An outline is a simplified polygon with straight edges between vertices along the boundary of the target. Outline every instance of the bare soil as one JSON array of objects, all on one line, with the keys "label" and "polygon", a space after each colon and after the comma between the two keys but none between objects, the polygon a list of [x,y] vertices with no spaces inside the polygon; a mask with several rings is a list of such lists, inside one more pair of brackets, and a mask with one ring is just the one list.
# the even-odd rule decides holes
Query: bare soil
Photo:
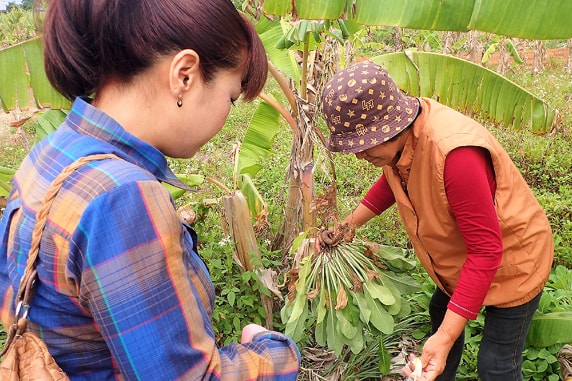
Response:
[{"label": "bare soil", "polygon": [[[546,49],[545,64],[550,66],[551,62],[565,64],[572,53],[566,46],[562,48]],[[526,67],[532,67],[534,60],[535,51],[531,49],[525,50],[518,51],[520,57]],[[488,61],[484,65],[484,66],[493,70],[500,62],[500,52],[495,52],[490,57]],[[360,62],[369,58],[367,57],[358,56],[354,58],[355,62]],[[515,63],[512,56],[508,55],[507,59],[509,64]],[[468,54],[462,54],[460,58],[468,59]]]},{"label": "bare soil", "polygon": [[13,119],[13,114],[9,113],[0,112],[0,144],[2,144],[8,140],[6,139],[10,139],[9,132],[10,123],[11,123]]},{"label": "bare soil", "polygon": [[[571,51],[566,47],[562,47],[564,48],[546,49],[546,60],[545,64],[549,65],[553,61],[558,61],[561,63],[566,63],[569,58]],[[523,51],[518,51],[520,57],[524,63],[528,67],[532,67],[534,61],[534,57],[535,51],[531,49]],[[500,56],[499,52],[494,52],[491,56],[485,65],[490,68],[498,65],[499,63]],[[509,55],[508,60],[509,64],[514,62],[513,58]]]}]

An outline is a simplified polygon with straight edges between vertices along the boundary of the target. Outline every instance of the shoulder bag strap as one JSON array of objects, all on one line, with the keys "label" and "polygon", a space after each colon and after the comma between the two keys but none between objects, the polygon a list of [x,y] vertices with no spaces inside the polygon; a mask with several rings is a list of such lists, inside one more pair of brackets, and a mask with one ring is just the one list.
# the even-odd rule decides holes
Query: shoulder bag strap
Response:
[{"label": "shoulder bag strap", "polygon": [[9,348],[13,342],[15,337],[22,334],[26,329],[27,317],[31,300],[33,296],[33,285],[37,276],[36,265],[42,233],[46,224],[49,211],[54,200],[61,187],[67,178],[76,170],[83,165],[91,161],[100,160],[111,158],[119,159],[119,157],[113,154],[95,154],[82,157],[66,167],[54,180],[45,196],[41,207],[36,216],[36,222],[34,230],[32,234],[32,240],[26,265],[25,271],[20,283],[16,299],[17,305],[13,323],[8,332],[4,347],[0,354],[1,358]]}]

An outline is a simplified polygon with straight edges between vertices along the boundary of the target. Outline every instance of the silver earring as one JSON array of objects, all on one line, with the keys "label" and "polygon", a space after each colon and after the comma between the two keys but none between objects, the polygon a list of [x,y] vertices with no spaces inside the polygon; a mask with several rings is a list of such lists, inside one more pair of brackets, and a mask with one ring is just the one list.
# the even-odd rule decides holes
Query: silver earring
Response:
[{"label": "silver earring", "polygon": [[182,94],[179,94],[177,97],[177,105],[178,107],[182,107],[183,104],[182,99]]}]

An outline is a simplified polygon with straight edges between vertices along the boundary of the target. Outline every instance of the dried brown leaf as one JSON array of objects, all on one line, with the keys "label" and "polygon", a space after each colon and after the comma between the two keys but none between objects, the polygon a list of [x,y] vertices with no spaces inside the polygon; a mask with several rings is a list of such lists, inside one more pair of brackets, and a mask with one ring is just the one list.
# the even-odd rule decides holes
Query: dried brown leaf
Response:
[{"label": "dried brown leaf", "polygon": [[347,294],[343,285],[340,285],[340,289],[338,293],[337,298],[335,309],[338,310],[345,308],[347,306],[348,300]]},{"label": "dried brown leaf", "polygon": [[283,300],[283,296],[278,287],[277,276],[277,272],[271,269],[263,268],[256,270],[256,272],[260,281],[264,286],[281,300]]},{"label": "dried brown leaf", "polygon": [[367,274],[369,282],[377,278],[379,278],[379,273],[377,271],[370,269],[366,269]]},{"label": "dried brown leaf", "polygon": [[311,300],[315,298],[319,293],[319,289],[317,288],[307,293],[307,299]]}]

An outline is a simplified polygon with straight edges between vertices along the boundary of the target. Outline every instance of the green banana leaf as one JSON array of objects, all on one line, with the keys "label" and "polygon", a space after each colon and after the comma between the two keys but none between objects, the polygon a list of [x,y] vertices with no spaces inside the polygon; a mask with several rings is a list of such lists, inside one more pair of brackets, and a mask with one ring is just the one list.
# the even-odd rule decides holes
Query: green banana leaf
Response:
[{"label": "green banana leaf", "polygon": [[346,0],[341,1],[339,0],[334,1],[330,0],[297,0],[293,1],[289,0],[265,0],[263,6],[263,13],[284,16],[292,13],[293,9],[292,5],[294,4],[297,13],[300,18],[307,19],[338,19],[346,9]]},{"label": "green banana leaf", "polygon": [[297,11],[301,15],[306,15],[302,18],[311,19],[337,19],[344,12],[346,4],[342,1],[320,0],[314,0],[310,1],[304,0],[296,0],[295,2]]},{"label": "green banana leaf", "polygon": [[269,156],[272,150],[275,137],[280,127],[280,115],[278,111],[268,103],[263,101],[258,106],[253,115],[248,127],[239,152],[235,167],[235,174],[239,175],[244,174],[248,174],[254,178],[258,171],[266,165],[265,161]]},{"label": "green banana leaf", "polygon": [[0,166],[0,197],[7,197],[9,194],[11,187],[11,180],[15,172],[15,170],[10,168]]},{"label": "green banana leaf", "polygon": [[70,110],[67,110],[48,109],[38,114],[38,125],[36,129],[35,142],[37,143],[48,135],[56,130],[63,122],[67,116]]},{"label": "green banana leaf", "polygon": [[241,190],[247,201],[250,213],[254,217],[264,214],[266,210],[266,204],[263,198],[258,191],[253,181],[258,172],[267,165],[267,160],[271,153],[275,137],[280,128],[280,115],[278,111],[268,103],[263,101],[258,106],[250,122],[238,154],[234,171],[237,181],[236,185]]},{"label": "green banana leaf", "polygon": [[440,102],[458,110],[469,113],[474,112],[479,113],[483,117],[497,123],[501,123],[516,130],[529,126],[534,133],[545,133],[551,130],[556,121],[556,111],[542,100],[536,97],[526,90],[491,70],[462,59],[437,53],[421,52],[407,52],[403,53],[393,53],[377,56],[371,59],[385,68],[402,90],[413,96],[436,97]]},{"label": "green banana leaf", "polygon": [[[294,11],[301,19],[329,19],[348,18],[365,25],[378,25],[402,27],[415,29],[461,31],[478,30],[508,36],[532,39],[565,39],[572,36],[572,24],[569,19],[572,12],[572,3],[568,0],[532,0],[528,1],[516,0],[427,0],[423,1],[415,0],[357,0],[353,1],[345,0],[296,0],[292,9],[292,0],[264,0],[263,11],[267,14],[282,16],[290,15]],[[352,10],[352,14],[347,15],[348,8]]]},{"label": "green banana leaf", "polygon": [[240,177],[240,189],[244,196],[246,200],[249,211],[252,217],[256,217],[264,215],[267,209],[267,206],[265,200],[259,192],[249,174],[241,174]]},{"label": "green banana leaf", "polygon": [[293,9],[291,1],[277,0],[265,0],[263,4],[263,12],[267,14],[278,15],[284,16],[291,13]]},{"label": "green banana leaf", "polygon": [[[41,41],[38,37],[20,44],[12,46],[0,51],[0,93],[0,102],[4,111],[8,112],[18,107],[23,110],[27,110],[32,103],[35,103],[36,107],[41,108],[45,107],[55,109],[66,108],[70,108],[70,102],[57,92],[53,88],[48,81],[44,70]],[[29,90],[33,88],[33,93]]]},{"label": "green banana leaf", "polygon": [[543,314],[538,314],[532,319],[526,341],[527,345],[535,347],[548,347],[557,344],[572,343],[572,311],[568,311],[564,312],[555,312]]},{"label": "green banana leaf", "polygon": [[281,20],[271,21],[264,17],[263,16],[256,25],[256,29],[262,41],[269,59],[276,68],[289,78],[293,79],[295,83],[299,83],[301,78],[301,69],[297,62],[293,51],[286,49],[278,49],[277,44],[287,32],[287,27]]},{"label": "green banana leaf", "polygon": [[[190,175],[176,174],[177,178],[187,185],[191,187],[196,187],[200,185],[204,182],[204,176],[197,174],[188,174]],[[183,189],[178,188],[166,183],[162,183],[168,190],[173,198],[175,200],[183,196],[187,191]]]},{"label": "green banana leaf", "polygon": [[[302,20],[285,28],[286,32],[280,40],[276,43],[276,47],[282,49],[288,49],[292,47],[292,49],[302,51],[305,49],[312,51],[317,49],[322,40],[321,36],[324,31],[325,23],[321,21],[307,20]],[[343,39],[339,41],[343,44]],[[314,38],[308,38],[312,36]]]}]

